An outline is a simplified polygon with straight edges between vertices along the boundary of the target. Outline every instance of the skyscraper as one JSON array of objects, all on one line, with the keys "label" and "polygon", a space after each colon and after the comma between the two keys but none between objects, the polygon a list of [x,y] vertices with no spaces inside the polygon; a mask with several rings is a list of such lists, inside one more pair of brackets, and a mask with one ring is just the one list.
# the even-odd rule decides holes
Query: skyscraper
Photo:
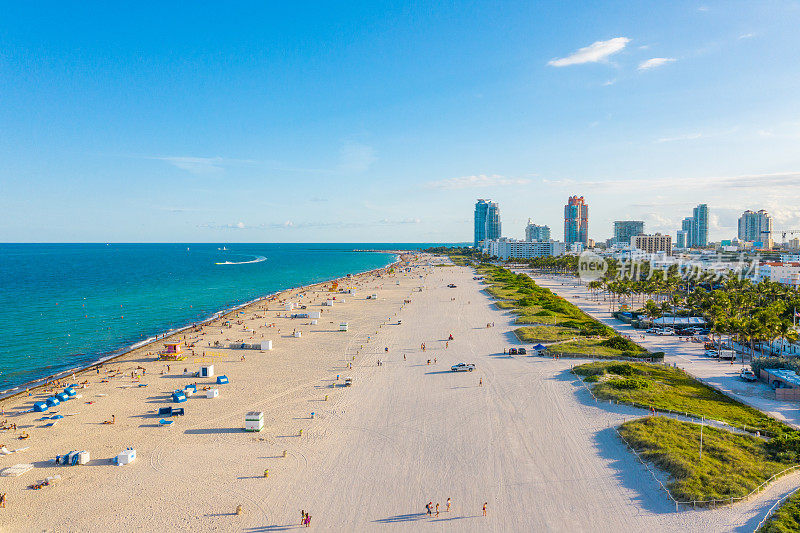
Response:
[{"label": "skyscraper", "polygon": [[756,213],[750,210],[746,210],[739,219],[738,224],[738,238],[743,241],[753,242],[755,241],[768,242],[773,230],[773,219],[765,210],[761,210]]},{"label": "skyscraper", "polygon": [[699,204],[693,211],[692,235],[693,243],[692,245],[698,247],[704,247],[708,245],[708,208],[707,204]]},{"label": "skyscraper", "polygon": [[474,222],[474,246],[477,247],[480,242],[489,239],[498,239],[501,235],[501,224],[498,204],[489,200],[480,199],[475,203]]},{"label": "skyscraper", "polygon": [[529,219],[525,230],[525,241],[550,241],[551,235],[550,228],[545,225],[537,225],[532,223],[531,219]]},{"label": "skyscraper", "polygon": [[[698,247],[704,247],[708,245],[708,208],[707,204],[701,204],[693,209],[693,217],[683,218],[681,231],[685,232],[685,248]],[[675,241],[680,244],[680,237]]]},{"label": "skyscraper", "polygon": [[644,234],[644,221],[614,221],[614,243],[618,244],[631,245],[631,238],[635,236]]},{"label": "skyscraper", "polygon": [[678,230],[677,233],[676,244],[675,248],[687,248],[687,230]]},{"label": "skyscraper", "polygon": [[579,243],[583,243],[584,247],[588,245],[588,206],[583,197],[570,196],[564,210],[564,239],[566,244]]}]

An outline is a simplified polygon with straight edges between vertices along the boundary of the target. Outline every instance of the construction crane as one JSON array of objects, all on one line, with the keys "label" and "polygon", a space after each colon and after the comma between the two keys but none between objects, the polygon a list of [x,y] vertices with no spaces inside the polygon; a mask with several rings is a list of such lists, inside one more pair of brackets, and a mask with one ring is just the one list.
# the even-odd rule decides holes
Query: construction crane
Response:
[{"label": "construction crane", "polygon": [[780,233],[782,237],[781,242],[785,242],[787,234],[788,235],[793,235],[800,234],[800,230],[773,230],[771,234]]}]

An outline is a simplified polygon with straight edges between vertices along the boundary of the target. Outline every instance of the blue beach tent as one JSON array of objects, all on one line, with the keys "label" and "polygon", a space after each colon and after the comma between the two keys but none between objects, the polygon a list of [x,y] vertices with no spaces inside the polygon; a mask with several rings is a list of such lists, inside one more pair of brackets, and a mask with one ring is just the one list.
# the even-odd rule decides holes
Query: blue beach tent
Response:
[{"label": "blue beach tent", "polygon": [[73,387],[68,387],[64,389],[63,393],[64,393],[71,398],[77,395],[77,393]]},{"label": "blue beach tent", "polygon": [[221,375],[217,377],[216,383],[219,384],[226,384],[229,382],[227,376],[225,375]]},{"label": "blue beach tent", "polygon": [[49,407],[54,407],[60,404],[60,400],[56,397],[51,397],[47,398],[46,402]]},{"label": "blue beach tent", "polygon": [[49,405],[45,402],[44,401],[34,402],[33,410],[36,412],[44,412],[48,410],[49,409]]},{"label": "blue beach tent", "polygon": [[158,411],[158,415],[163,416],[170,416],[172,413],[172,407],[160,407]]},{"label": "blue beach tent", "polygon": [[196,385],[192,384],[191,384],[184,387],[184,391],[191,389],[193,393],[197,393],[197,389]]},{"label": "blue beach tent", "polygon": [[182,390],[175,390],[172,395],[172,399],[174,403],[182,403],[187,401],[187,398],[185,394]]},{"label": "blue beach tent", "polygon": [[65,402],[69,400],[71,398],[65,393],[64,392],[56,394],[56,398],[58,398],[61,402]]}]

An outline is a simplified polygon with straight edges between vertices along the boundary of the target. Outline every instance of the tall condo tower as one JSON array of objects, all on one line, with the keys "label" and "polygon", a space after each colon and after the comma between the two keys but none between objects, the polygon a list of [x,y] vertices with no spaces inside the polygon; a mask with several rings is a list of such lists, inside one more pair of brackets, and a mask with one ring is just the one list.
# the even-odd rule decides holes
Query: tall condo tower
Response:
[{"label": "tall condo tower", "polygon": [[546,225],[538,225],[532,223],[531,219],[529,219],[525,229],[525,241],[549,241],[551,237],[550,228]]},{"label": "tall condo tower", "polygon": [[564,210],[564,240],[566,244],[579,243],[583,243],[585,247],[588,243],[588,205],[585,201],[583,196],[570,196]]},{"label": "tall condo tower", "polygon": [[499,239],[501,235],[501,226],[499,206],[496,202],[490,202],[492,200],[480,199],[475,203],[474,222],[474,246],[478,246],[481,241],[493,239]]},{"label": "tall condo tower", "polygon": [[773,218],[764,210],[759,210],[757,213],[747,209],[738,220],[738,238],[743,241],[753,242],[755,241],[768,242],[773,230]]},{"label": "tall condo tower", "polygon": [[708,208],[707,204],[701,204],[693,209],[692,235],[693,246],[700,247],[704,247],[708,245]]},{"label": "tall condo tower", "polygon": [[619,244],[630,245],[632,237],[644,234],[644,221],[629,221],[614,221],[614,243]]}]

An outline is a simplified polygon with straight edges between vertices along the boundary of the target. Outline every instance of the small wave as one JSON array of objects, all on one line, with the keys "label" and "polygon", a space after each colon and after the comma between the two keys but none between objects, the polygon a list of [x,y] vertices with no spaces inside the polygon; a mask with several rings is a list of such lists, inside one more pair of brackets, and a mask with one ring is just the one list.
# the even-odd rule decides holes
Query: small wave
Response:
[{"label": "small wave", "polygon": [[266,261],[267,258],[264,256],[255,256],[255,259],[247,261],[235,262],[228,261],[224,262],[218,262],[214,264],[218,265],[235,265],[255,263]]}]

